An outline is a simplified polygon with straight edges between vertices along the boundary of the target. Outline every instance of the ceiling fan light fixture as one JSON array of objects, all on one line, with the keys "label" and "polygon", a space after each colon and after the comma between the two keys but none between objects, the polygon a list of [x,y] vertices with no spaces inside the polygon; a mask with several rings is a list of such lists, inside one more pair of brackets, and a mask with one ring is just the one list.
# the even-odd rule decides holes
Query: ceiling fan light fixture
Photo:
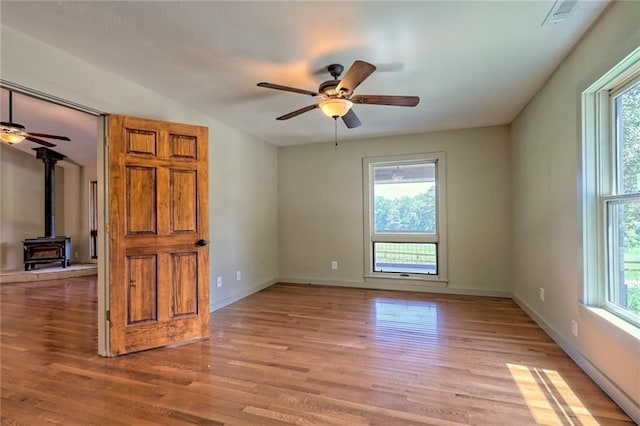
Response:
[{"label": "ceiling fan light fixture", "polygon": [[324,101],[319,104],[324,114],[332,118],[342,117],[349,111],[353,104],[352,102],[346,99],[340,98],[332,98]]},{"label": "ceiling fan light fixture", "polygon": [[25,131],[24,127],[20,125],[13,123],[8,123],[2,122],[0,125],[0,140],[10,144],[14,144],[22,142],[28,135]]}]

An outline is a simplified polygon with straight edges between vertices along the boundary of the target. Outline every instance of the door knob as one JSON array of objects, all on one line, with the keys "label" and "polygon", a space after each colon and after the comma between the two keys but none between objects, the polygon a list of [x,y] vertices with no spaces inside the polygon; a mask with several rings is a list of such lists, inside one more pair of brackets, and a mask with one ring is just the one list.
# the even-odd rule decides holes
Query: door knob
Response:
[{"label": "door knob", "polygon": [[203,239],[201,239],[196,242],[197,247],[198,246],[201,246],[202,247],[207,245],[207,241]]}]

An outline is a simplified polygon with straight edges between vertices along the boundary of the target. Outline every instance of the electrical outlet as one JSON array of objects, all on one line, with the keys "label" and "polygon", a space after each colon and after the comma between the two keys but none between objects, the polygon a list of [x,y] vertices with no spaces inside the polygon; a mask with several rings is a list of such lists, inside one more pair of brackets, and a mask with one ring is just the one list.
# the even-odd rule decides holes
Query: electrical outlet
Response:
[{"label": "electrical outlet", "polygon": [[539,290],[539,297],[540,301],[545,302],[545,291],[543,287],[540,287]]},{"label": "electrical outlet", "polygon": [[216,280],[216,283],[218,288],[222,287],[222,276],[218,276]]},{"label": "electrical outlet", "polygon": [[78,259],[79,257],[79,252],[76,250],[74,254],[75,259]]},{"label": "electrical outlet", "polygon": [[578,325],[576,321],[572,320],[572,334],[574,337],[578,337]]},{"label": "electrical outlet", "polygon": [[236,276],[237,281],[241,281],[241,271],[237,271]]},{"label": "electrical outlet", "polygon": [[334,260],[335,261],[331,261],[331,269],[333,270],[337,270],[338,268],[338,262]]}]

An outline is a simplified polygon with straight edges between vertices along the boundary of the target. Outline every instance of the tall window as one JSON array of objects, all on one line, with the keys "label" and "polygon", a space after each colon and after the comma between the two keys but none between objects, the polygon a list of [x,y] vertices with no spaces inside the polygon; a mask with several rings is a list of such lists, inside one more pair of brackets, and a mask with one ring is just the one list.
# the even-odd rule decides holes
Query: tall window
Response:
[{"label": "tall window", "polygon": [[89,207],[90,219],[90,255],[92,259],[97,259],[98,255],[97,251],[98,237],[98,192],[97,181],[90,181],[90,203]]},{"label": "tall window", "polygon": [[363,163],[363,171],[365,178],[365,221],[366,225],[365,246],[365,276],[379,277],[426,280],[446,280],[446,246],[444,236],[446,218],[444,214],[445,198],[445,158],[444,153],[375,158],[364,158]]},{"label": "tall window", "polygon": [[584,107],[585,143],[584,147],[585,231],[585,265],[586,299],[589,304],[603,307],[612,313],[640,327],[640,49],[596,83],[583,95]]}]

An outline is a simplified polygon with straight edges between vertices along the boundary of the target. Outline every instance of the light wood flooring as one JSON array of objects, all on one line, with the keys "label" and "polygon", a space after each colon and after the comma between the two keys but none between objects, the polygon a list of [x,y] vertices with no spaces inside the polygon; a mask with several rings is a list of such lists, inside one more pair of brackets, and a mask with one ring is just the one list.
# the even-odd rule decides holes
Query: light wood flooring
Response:
[{"label": "light wood flooring", "polygon": [[632,424],[630,420],[513,301],[505,299],[278,284],[211,314],[210,340],[108,359],[97,357],[96,278],[73,278],[47,282],[0,285],[1,297],[1,419],[3,424],[124,425],[179,424],[228,425],[456,425],[514,425],[547,424],[553,425]]}]

